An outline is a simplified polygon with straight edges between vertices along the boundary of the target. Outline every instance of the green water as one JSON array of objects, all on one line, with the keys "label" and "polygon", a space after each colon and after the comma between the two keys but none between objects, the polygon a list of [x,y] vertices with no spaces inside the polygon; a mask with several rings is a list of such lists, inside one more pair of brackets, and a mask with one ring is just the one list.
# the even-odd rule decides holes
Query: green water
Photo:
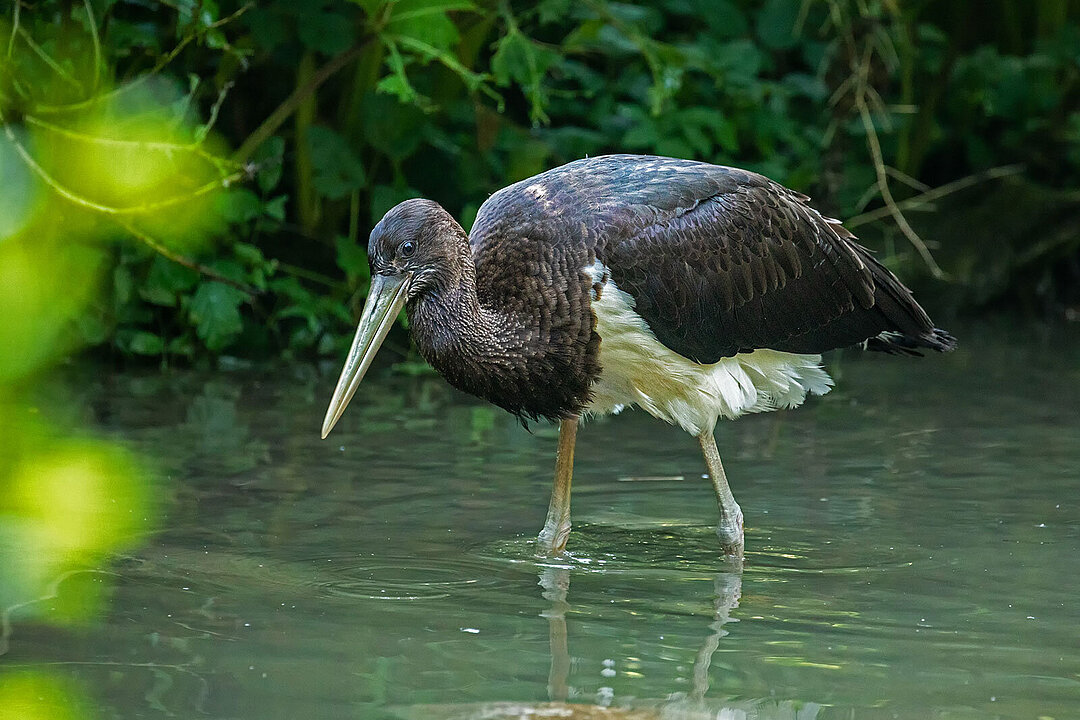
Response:
[{"label": "green water", "polygon": [[[556,429],[541,423],[528,434],[509,416],[450,389],[437,377],[408,378],[374,373],[328,440],[317,433],[338,367],[115,373],[68,369],[42,391],[41,411],[85,424],[152,459],[148,481],[158,496],[156,531],[86,574],[106,595],[97,617],[80,623],[52,623],[31,604],[9,613],[8,651],[0,657],[0,686],[12,673],[49,672],[82,689],[82,711],[95,718],[490,718],[573,717],[744,718],[1078,718],[1080,710],[1080,344],[1065,331],[1041,333],[972,328],[955,354],[918,361],[848,354],[828,359],[838,388],[798,410],[751,417],[719,427],[718,444],[747,525],[747,567],[739,577],[718,557],[714,503],[694,439],[637,411],[585,425],[579,433],[569,557],[541,565],[530,558],[530,542],[544,520],[554,458]],[[87,589],[74,575],[59,581],[44,607]],[[571,714],[562,702],[631,710],[617,714]]]}]

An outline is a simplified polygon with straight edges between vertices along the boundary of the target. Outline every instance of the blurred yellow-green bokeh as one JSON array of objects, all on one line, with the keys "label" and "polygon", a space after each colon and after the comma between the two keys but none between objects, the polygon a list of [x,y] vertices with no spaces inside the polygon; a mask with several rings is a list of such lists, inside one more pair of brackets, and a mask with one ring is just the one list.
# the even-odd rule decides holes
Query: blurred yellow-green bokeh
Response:
[{"label": "blurred yellow-green bokeh", "polygon": [[97,716],[81,687],[73,681],[40,671],[21,671],[4,675],[3,680],[0,684],[0,720],[86,720]]},{"label": "blurred yellow-green bokeh", "polygon": [[[70,623],[92,622],[104,608],[112,556],[140,543],[155,526],[155,483],[148,464],[120,443],[57,419],[78,414],[44,401],[38,387],[43,375],[81,347],[85,319],[107,304],[112,268],[122,243],[137,243],[170,257],[188,256],[205,247],[220,227],[212,205],[236,169],[223,159],[224,147],[194,118],[182,89],[151,76],[116,85],[88,42],[63,43],[49,25],[24,13],[19,31],[28,38],[40,33],[39,43],[5,41],[0,66],[0,303],[0,539],[0,655],[7,653],[23,622]],[[75,687],[48,675],[28,671],[0,678],[0,720],[86,717],[86,704]],[[0,28],[0,38],[16,37],[10,25]]]}]

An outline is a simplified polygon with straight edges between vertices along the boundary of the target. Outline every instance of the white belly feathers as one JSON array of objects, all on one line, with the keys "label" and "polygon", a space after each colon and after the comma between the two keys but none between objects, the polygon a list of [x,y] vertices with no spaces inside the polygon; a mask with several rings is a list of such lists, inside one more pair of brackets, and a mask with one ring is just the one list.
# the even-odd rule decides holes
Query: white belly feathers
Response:
[{"label": "white belly feathers", "polygon": [[624,408],[636,404],[654,416],[681,427],[693,435],[712,431],[718,417],[733,419],[747,413],[798,407],[809,393],[821,395],[832,389],[832,381],[820,364],[821,355],[803,355],[771,350],[757,350],[722,359],[714,364],[699,364],[674,352],[663,345],[635,311],[633,298],[618,288],[605,267],[598,262],[583,271],[601,288],[591,304],[597,319],[596,331],[600,337],[599,359],[601,374],[592,387],[593,399],[585,412],[592,414],[618,413]]}]

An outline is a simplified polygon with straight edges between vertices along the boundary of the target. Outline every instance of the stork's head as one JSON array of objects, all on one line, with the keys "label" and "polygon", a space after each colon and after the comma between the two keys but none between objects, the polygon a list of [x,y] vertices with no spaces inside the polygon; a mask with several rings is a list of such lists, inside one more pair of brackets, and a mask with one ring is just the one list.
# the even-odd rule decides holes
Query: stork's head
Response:
[{"label": "stork's head", "polygon": [[371,232],[368,245],[368,255],[373,278],[378,275],[406,277],[408,300],[418,297],[426,291],[441,289],[456,281],[463,262],[462,249],[468,247],[468,240],[460,226],[447,211],[437,203],[426,199],[412,199],[402,202],[389,210]]},{"label": "stork's head", "polygon": [[423,199],[410,199],[397,205],[387,212],[371,232],[368,244],[368,255],[371,272],[371,282],[367,298],[352,345],[324,420],[321,437],[326,437],[347,406],[394,321],[407,302],[418,300],[427,294],[440,291],[458,280],[466,263],[471,263],[467,236],[452,216],[437,203]]}]

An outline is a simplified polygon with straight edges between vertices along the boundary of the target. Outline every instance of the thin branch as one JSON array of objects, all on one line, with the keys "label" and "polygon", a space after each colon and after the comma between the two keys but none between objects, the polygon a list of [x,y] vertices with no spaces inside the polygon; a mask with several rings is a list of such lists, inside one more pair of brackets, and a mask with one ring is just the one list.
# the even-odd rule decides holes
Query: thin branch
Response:
[{"label": "thin branch", "polygon": [[196,145],[200,144],[204,141],[217,120],[221,108],[228,93],[234,85],[233,81],[228,81],[219,92],[218,96],[211,108],[207,122],[196,131]]},{"label": "thin branch", "polygon": [[92,41],[94,52],[94,75],[93,90],[96,90],[102,74],[102,56],[99,36],[95,18],[91,7],[90,0],[83,0],[85,11],[87,15]]},{"label": "thin branch", "polygon": [[258,128],[249,135],[231,158],[238,163],[245,163],[255,151],[278,130],[281,125],[292,115],[303,101],[331,76],[357,58],[366,45],[371,41],[371,35],[362,39],[352,47],[340,53],[315,72],[310,81],[295,89],[266,119]]},{"label": "thin branch", "polygon": [[15,0],[13,15],[13,22],[7,50],[7,56],[9,60],[11,59],[16,35],[20,27],[21,4],[21,0]]},{"label": "thin branch", "polygon": [[[920,208],[959,191],[990,180],[1018,174],[1024,170],[1024,165],[1014,164],[993,168],[961,178],[898,203],[897,206],[904,211]],[[892,213],[888,207],[882,207],[853,217],[844,221],[844,226],[850,229],[856,227],[888,217]]]},{"label": "thin branch", "polygon": [[275,259],[276,267],[287,274],[320,284],[333,289],[340,289],[345,287],[345,283],[331,278],[323,274],[278,260]]},{"label": "thin branch", "polygon": [[903,172],[890,166],[885,169],[889,176],[920,192],[927,192],[932,187]]},{"label": "thin branch", "polygon": [[250,300],[258,294],[256,290],[247,284],[226,277],[206,266],[174,252],[163,244],[138,229],[126,219],[114,218],[115,222],[138,240],[159,254],[176,263],[189,268],[214,281],[229,285],[240,290],[248,295]]},{"label": "thin branch", "polygon": [[103,137],[90,135],[59,126],[30,115],[24,115],[23,120],[29,125],[36,126],[55,134],[85,143],[109,146],[135,148],[144,150],[168,153],[179,152],[189,152],[202,157],[222,170],[227,167],[239,171],[243,166],[228,159],[213,154],[201,148],[201,141],[187,144],[158,141],[151,141]]},{"label": "thin branch", "polygon": [[856,97],[856,105],[866,133],[867,144],[870,151],[882,199],[894,221],[915,248],[929,268],[934,278],[943,279],[947,277],[946,273],[940,268],[926,244],[910,225],[894,199],[888,184],[888,179],[884,164],[879,140],[868,108],[863,96],[860,92]]},{"label": "thin branch", "polygon": [[77,89],[82,90],[82,85],[72,77],[50,56],[38,45],[24,28],[20,27],[17,30],[19,35],[31,50],[62,79]]},{"label": "thin branch", "polygon": [[[846,89],[852,87],[853,101],[861,121],[876,178],[876,184],[887,212],[922,258],[935,278],[942,279],[948,277],[936,261],[926,244],[910,225],[894,198],[889,187],[889,178],[876,128],[872,117],[871,104],[883,113],[885,106],[879,94],[869,85],[868,81],[875,45],[871,40],[864,40],[860,53],[855,51],[856,41],[850,30],[845,30],[841,37],[849,48],[851,74],[840,87]],[[830,0],[829,5],[835,20],[840,15],[838,5],[834,0]],[[839,87],[830,99],[831,104],[837,102],[841,96]],[[891,48],[881,47],[878,54],[888,53]],[[888,121],[887,114],[882,116]],[[838,22],[837,30],[842,26]]]},{"label": "thin branch", "polygon": [[61,105],[34,105],[34,112],[41,114],[58,114],[74,112],[90,107],[127,92],[143,84],[150,78],[155,76],[179,54],[196,36],[190,35],[184,38],[148,72],[114,90],[106,93],[98,94],[79,102]]},{"label": "thin branch", "polygon": [[[130,82],[107,93],[99,94],[85,100],[74,103],[62,105],[35,105],[34,112],[41,114],[56,114],[74,112],[89,107],[136,88],[159,73],[176,58],[185,47],[198,37],[198,32],[186,36],[168,53],[159,59],[157,63],[147,72]],[[207,29],[217,28],[232,22],[254,6],[254,2],[248,2],[230,15],[207,26]]]},{"label": "thin branch", "polygon": [[95,203],[72,192],[60,184],[43,168],[36,162],[0,116],[0,122],[8,139],[25,163],[48,185],[63,198],[76,205],[110,215],[116,223],[150,248],[174,262],[190,268],[211,279],[237,288],[253,298],[257,292],[249,286],[226,277],[201,264],[175,253],[158,241],[134,227],[124,216],[138,214],[145,214],[166,207],[188,201],[220,187],[227,187],[232,181],[241,179],[246,173],[241,172],[204,185],[187,195],[131,208],[114,208]]},{"label": "thin branch", "polygon": [[187,202],[243,179],[248,175],[247,169],[239,171],[200,186],[188,194],[138,206],[119,208],[100,204],[74,193],[56,180],[42,166],[38,164],[18,139],[0,112],[0,123],[7,137],[24,163],[61,197],[81,207],[113,216],[141,215]]}]

